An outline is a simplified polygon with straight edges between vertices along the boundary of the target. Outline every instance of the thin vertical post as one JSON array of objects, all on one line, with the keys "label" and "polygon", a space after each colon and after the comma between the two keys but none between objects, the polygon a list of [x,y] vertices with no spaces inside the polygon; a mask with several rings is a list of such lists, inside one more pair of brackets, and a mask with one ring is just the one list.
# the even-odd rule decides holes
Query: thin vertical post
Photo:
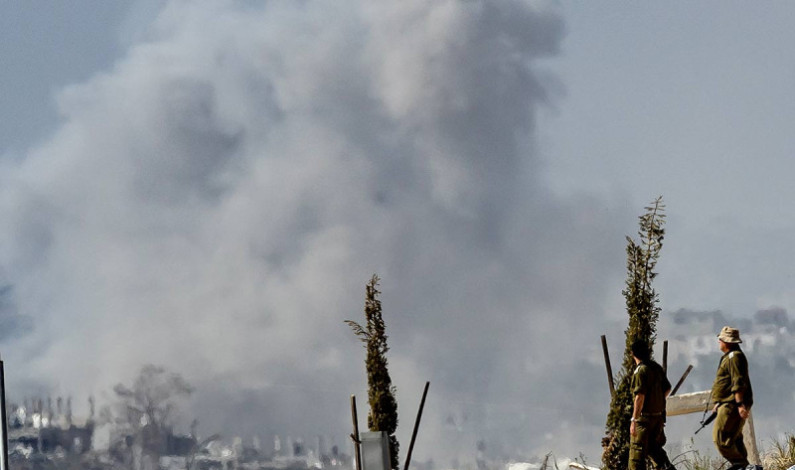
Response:
[{"label": "thin vertical post", "polygon": [[8,441],[7,418],[5,392],[4,367],[2,359],[0,359],[0,419],[2,423],[0,426],[2,433],[2,470],[9,470],[8,457]]},{"label": "thin vertical post", "polygon": [[665,373],[667,375],[668,352],[668,342],[666,339],[663,343],[663,362],[662,366]]},{"label": "thin vertical post", "polygon": [[602,334],[601,339],[602,345],[607,374],[608,383],[611,396],[611,398],[615,395],[615,391],[613,379],[613,374],[607,347],[606,336]]},{"label": "thin vertical post", "polygon": [[426,381],[417,416],[415,422],[411,439],[405,463],[404,470],[408,470],[410,463],[414,445],[418,431],[419,426],[429,386],[429,381]]},{"label": "thin vertical post", "polygon": [[355,395],[351,395],[351,406],[353,426],[353,434],[350,435],[354,443],[354,452],[355,470],[361,470],[361,460],[360,439],[358,427],[358,419],[357,412]]}]

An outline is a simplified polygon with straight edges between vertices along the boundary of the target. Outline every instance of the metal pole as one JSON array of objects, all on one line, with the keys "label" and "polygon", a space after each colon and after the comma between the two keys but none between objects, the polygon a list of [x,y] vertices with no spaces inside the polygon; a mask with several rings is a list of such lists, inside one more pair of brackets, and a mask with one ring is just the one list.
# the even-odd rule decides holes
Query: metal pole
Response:
[{"label": "metal pole", "polygon": [[421,400],[412,435],[405,463],[404,470],[408,470],[410,463],[414,445],[416,438],[424,406],[425,401],[429,386],[429,381],[426,382]]},{"label": "metal pole", "polygon": [[3,423],[0,427],[2,431],[2,470],[9,470],[8,457],[8,438],[6,404],[5,393],[4,370],[3,362],[0,358],[0,419]]},{"label": "metal pole", "polygon": [[357,412],[355,395],[351,395],[351,406],[353,425],[353,434],[350,435],[354,443],[354,452],[355,470],[361,470],[361,459],[360,442],[358,426],[358,419]]},{"label": "metal pole", "polygon": [[609,389],[611,394],[611,398],[615,395],[615,391],[613,379],[613,375],[609,357],[606,339],[606,335],[602,335],[601,338],[602,345],[607,374]]},{"label": "metal pole", "polygon": [[687,369],[671,392],[669,396],[673,396],[677,391],[684,381],[693,368],[693,366],[689,365]]},{"label": "metal pole", "polygon": [[668,342],[666,339],[663,343],[663,364],[662,364],[664,372],[667,375],[668,352]]}]

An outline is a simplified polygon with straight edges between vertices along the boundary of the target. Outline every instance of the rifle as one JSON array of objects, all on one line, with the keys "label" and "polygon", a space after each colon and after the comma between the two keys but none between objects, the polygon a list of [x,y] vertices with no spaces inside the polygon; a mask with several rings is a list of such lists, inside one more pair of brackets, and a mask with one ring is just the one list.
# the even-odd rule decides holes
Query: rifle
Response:
[{"label": "rifle", "polygon": [[701,421],[701,425],[699,429],[695,431],[694,435],[695,434],[696,434],[701,430],[712,422],[717,416],[717,410],[714,410],[705,420]]},{"label": "rifle", "polygon": [[[710,404],[712,403],[712,398],[710,394],[710,399],[708,399],[705,405],[704,411],[702,415],[701,426],[695,431],[694,435],[712,422],[717,416],[718,407],[720,406],[720,403],[716,403],[716,405],[713,411],[708,418],[706,415],[710,408]],[[723,358],[721,358],[721,362],[719,362],[719,369],[722,362]],[[684,374],[687,375],[687,372]]]}]

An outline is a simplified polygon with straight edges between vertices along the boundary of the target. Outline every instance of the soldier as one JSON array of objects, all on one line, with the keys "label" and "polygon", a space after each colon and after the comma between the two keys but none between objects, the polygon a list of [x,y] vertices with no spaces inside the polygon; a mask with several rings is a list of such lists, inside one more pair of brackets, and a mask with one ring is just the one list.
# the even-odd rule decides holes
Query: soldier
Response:
[{"label": "soldier", "polygon": [[720,351],[724,353],[720,361],[712,391],[711,399],[715,404],[714,410],[717,414],[713,430],[713,440],[720,454],[732,464],[728,470],[737,470],[748,466],[747,451],[743,442],[742,430],[753,402],[753,394],[749,377],[747,360],[739,346],[742,341],[737,329],[725,326],[718,335]]},{"label": "soldier", "polygon": [[630,447],[629,470],[645,470],[647,457],[651,459],[657,469],[668,469],[673,467],[663,447],[666,441],[664,431],[666,399],[671,390],[671,386],[662,367],[650,358],[650,353],[647,341],[637,340],[630,346],[636,366],[632,379],[633,407],[630,429]]}]

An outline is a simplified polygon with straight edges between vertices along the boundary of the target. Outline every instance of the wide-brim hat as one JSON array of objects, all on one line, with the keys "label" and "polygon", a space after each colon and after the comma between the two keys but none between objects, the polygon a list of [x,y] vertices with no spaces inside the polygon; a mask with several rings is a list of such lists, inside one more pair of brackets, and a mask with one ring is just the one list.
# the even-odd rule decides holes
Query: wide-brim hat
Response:
[{"label": "wide-brim hat", "polygon": [[725,325],[717,336],[717,338],[726,343],[742,343],[742,340],[740,339],[739,330]]}]

